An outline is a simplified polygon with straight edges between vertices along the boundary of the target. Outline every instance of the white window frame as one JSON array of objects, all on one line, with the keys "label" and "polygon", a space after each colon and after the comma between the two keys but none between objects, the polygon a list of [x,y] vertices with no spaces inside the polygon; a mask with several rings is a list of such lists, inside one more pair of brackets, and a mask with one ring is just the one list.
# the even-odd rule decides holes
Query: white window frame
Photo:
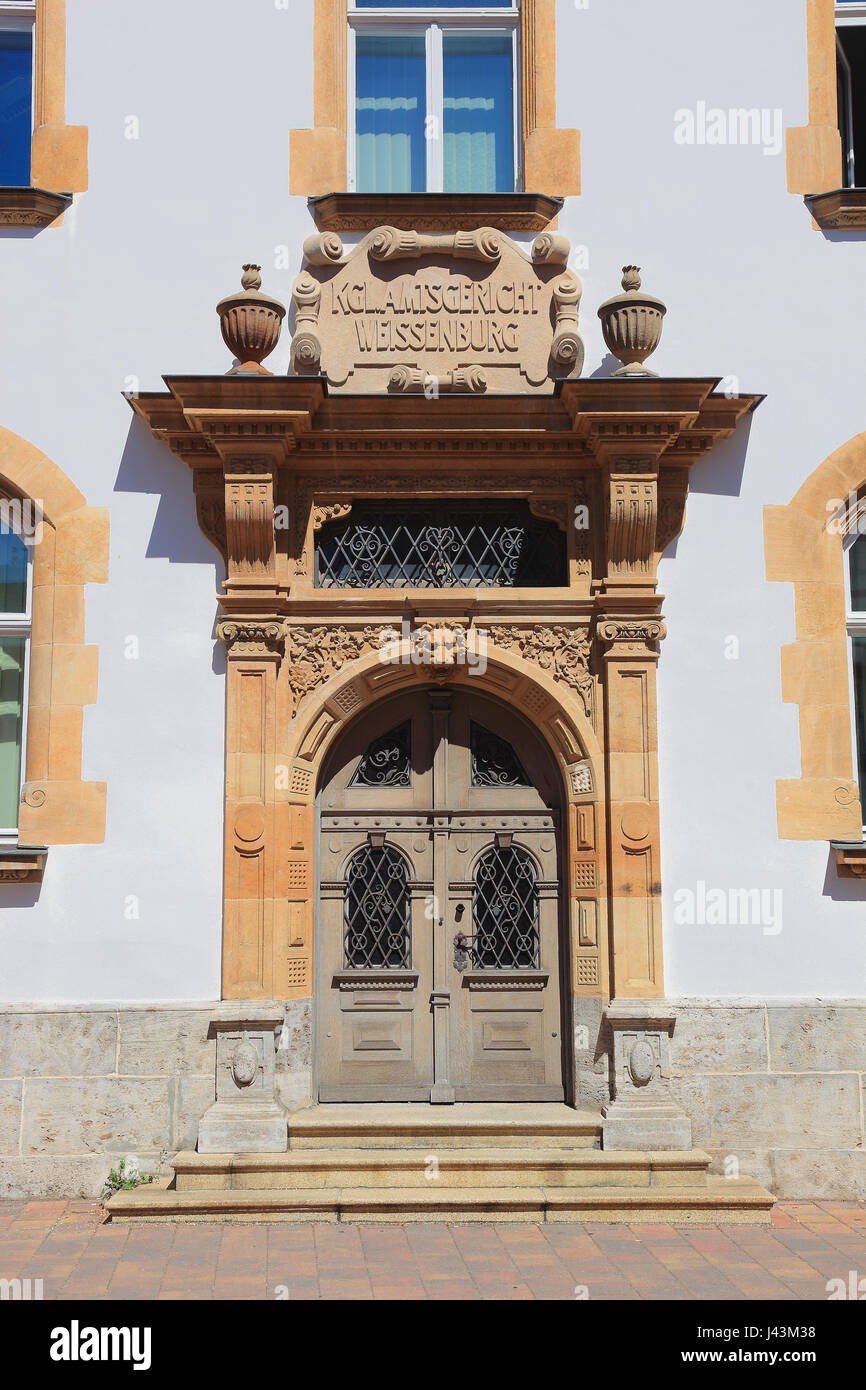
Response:
[{"label": "white window frame", "polygon": [[855,187],[855,159],[853,139],[853,112],[851,68],[837,31],[836,44],[837,74],[841,66],[841,83],[843,90],[844,112],[844,129],[839,128],[843,147],[843,169],[846,187]]},{"label": "white window frame", "polygon": [[[850,550],[857,541],[866,537],[866,530],[862,533],[856,529],[856,520],[862,516],[866,522],[866,512],[862,513],[858,509],[855,521],[855,529],[843,538],[843,554],[845,597],[845,615],[847,638],[866,637],[866,609],[856,610],[852,609],[850,566]],[[859,783],[859,769],[860,763],[856,711],[856,692],[853,656],[853,643],[849,640],[847,644],[847,653],[850,699],[850,711],[851,733],[855,779]],[[860,787],[861,805],[866,812],[866,787]]]},{"label": "white window frame", "polygon": [[0,31],[31,31],[31,134],[35,127],[36,111],[36,0],[16,0],[16,3],[0,3]]},{"label": "white window frame", "polygon": [[[10,613],[0,612],[0,639],[7,637],[21,637],[25,639],[23,668],[22,705],[18,798],[20,803],[20,795],[26,771],[27,735],[32,634],[33,544],[25,544],[27,553],[26,604],[24,613]],[[0,827],[0,845],[18,844],[18,827]]]},{"label": "white window frame", "polygon": [[[514,192],[522,188],[520,45],[520,13],[518,1],[493,7],[443,9],[434,5],[421,8],[356,8],[354,0],[348,1],[347,84],[347,185],[350,192],[356,192],[356,133],[355,112],[356,80],[356,37],[358,32],[400,36],[416,36],[423,31],[425,38],[426,83],[426,119],[436,118],[440,133],[444,127],[443,60],[443,34],[456,29],[469,36],[510,36],[512,46],[512,105],[514,176]],[[426,165],[425,192],[442,192],[444,179],[443,141],[439,139],[425,139]]]}]

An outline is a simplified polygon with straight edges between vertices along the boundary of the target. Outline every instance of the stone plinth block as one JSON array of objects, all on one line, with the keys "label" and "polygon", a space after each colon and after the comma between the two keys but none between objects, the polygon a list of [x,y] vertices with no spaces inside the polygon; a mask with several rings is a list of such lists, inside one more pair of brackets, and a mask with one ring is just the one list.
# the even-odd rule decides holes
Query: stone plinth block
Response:
[{"label": "stone plinth block", "polygon": [[672,1096],[670,1088],[670,1040],[675,1024],[675,1015],[663,1000],[617,1000],[609,1005],[603,1014],[611,1032],[613,1051],[613,1094],[611,1103],[602,1110],[602,1148],[609,1149],[689,1150],[692,1145],[691,1122]]},{"label": "stone plinth block", "polygon": [[602,1110],[602,1147],[606,1150],[690,1150],[692,1146],[691,1120],[673,1101],[650,1104],[642,1101],[616,1100]]},{"label": "stone plinth block", "polygon": [[274,1153],[285,1152],[288,1146],[287,1111],[276,1101],[218,1102],[208,1109],[199,1124],[197,1149],[201,1153]]},{"label": "stone plinth block", "polygon": [[284,1007],[271,1001],[229,1001],[220,1005],[211,1018],[210,1031],[216,1038],[216,1102],[206,1111],[199,1124],[197,1149],[204,1153],[286,1152],[288,1144],[287,1112],[275,1097],[276,1030],[282,1030]]}]

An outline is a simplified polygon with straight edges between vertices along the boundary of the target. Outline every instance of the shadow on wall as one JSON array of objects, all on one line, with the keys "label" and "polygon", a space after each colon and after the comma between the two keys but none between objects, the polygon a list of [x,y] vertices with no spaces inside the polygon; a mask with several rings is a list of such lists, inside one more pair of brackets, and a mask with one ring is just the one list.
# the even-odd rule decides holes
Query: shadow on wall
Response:
[{"label": "shadow on wall", "polygon": [[[215,594],[220,592],[226,575],[224,560],[199,528],[191,470],[164,445],[155,440],[145,423],[134,416],[131,423],[115,483],[115,491],[121,493],[159,494],[160,499],[145,554],[146,558],[163,558],[172,563],[213,564]],[[217,638],[214,630],[214,653],[212,667],[215,674],[224,675],[226,670],[225,647]]]},{"label": "shadow on wall", "polygon": [[[693,465],[690,471],[689,492],[723,496],[738,496],[741,490],[750,435],[752,417],[750,413],[742,420],[729,438],[721,441]],[[662,554],[667,558],[676,557],[679,537],[676,537]]]},{"label": "shadow on wall", "polygon": [[738,496],[741,491],[753,415],[747,414],[730,437],[717,443],[711,450],[694,464],[690,471],[690,492],[723,496]]},{"label": "shadow on wall", "polygon": [[155,440],[145,423],[133,417],[120,463],[114,490],[121,493],[160,494],[160,499],[146,553],[146,558],[165,558],[174,563],[210,563],[215,568],[215,584],[219,587],[226,575],[222,558],[198,527],[191,469],[164,445]]},{"label": "shadow on wall", "polygon": [[[42,886],[42,881],[30,883],[7,883],[3,885],[3,891],[0,897],[0,911],[24,909],[33,907],[38,903]],[[44,872],[46,878],[50,872],[51,864],[50,852],[47,857]]]},{"label": "shadow on wall", "polygon": [[834,901],[849,901],[863,903],[866,880],[854,877],[840,876],[836,866],[835,850],[831,848],[828,851],[828,859],[822,892],[822,896],[827,897]]}]

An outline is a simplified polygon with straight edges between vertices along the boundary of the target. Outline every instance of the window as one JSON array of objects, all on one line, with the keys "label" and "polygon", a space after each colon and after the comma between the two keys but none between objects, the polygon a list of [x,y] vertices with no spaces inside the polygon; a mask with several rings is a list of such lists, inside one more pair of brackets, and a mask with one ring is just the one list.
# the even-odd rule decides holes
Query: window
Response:
[{"label": "window", "polygon": [[350,786],[385,787],[409,787],[411,783],[411,721],[407,721],[373,741],[367,748],[350,782]]},{"label": "window", "polygon": [[31,179],[31,142],[34,120],[34,48],[35,0],[21,0],[21,3],[0,4],[0,186],[29,186]]},{"label": "window", "polygon": [[367,844],[353,854],[347,866],[344,893],[344,954],[346,968],[403,968],[409,966],[409,897],[406,865],[401,857],[387,846],[377,848]]},{"label": "window", "polygon": [[491,848],[483,854],[476,868],[473,899],[474,950],[473,965],[475,969],[531,969],[539,967],[539,906],[536,871],[527,854],[516,846]]},{"label": "window", "polygon": [[866,536],[854,534],[847,545],[846,584],[846,615],[847,629],[850,639],[850,655],[854,705],[854,745],[856,752],[856,772],[862,800],[866,794]]},{"label": "window", "polygon": [[369,193],[438,192],[510,192],[519,185],[517,112],[519,15],[516,3],[475,0],[440,0],[436,5],[407,0],[395,5],[387,0],[349,0],[349,189]]},{"label": "window", "polygon": [[556,523],[533,517],[526,501],[474,503],[467,501],[447,503],[356,503],[348,517],[326,524],[316,538],[315,586],[323,588],[356,588],[555,587],[567,584],[566,537]]},{"label": "window", "polygon": [[22,776],[30,628],[31,572],[29,550],[18,534],[0,527],[0,842],[17,840],[18,811]]}]

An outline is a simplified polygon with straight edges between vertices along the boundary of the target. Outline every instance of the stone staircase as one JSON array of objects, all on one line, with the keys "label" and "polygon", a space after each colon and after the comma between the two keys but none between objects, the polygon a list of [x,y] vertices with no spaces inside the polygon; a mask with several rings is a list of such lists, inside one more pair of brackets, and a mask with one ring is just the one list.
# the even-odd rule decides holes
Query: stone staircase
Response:
[{"label": "stone staircase", "polygon": [[173,1178],[115,1194],[107,1204],[111,1221],[303,1222],[518,1221],[639,1221],[685,1223],[766,1223],[775,1198],[751,1178],[726,1179],[708,1176],[709,1156],[701,1151],[601,1151],[601,1115],[560,1105],[490,1104],[445,1106],[336,1104],[311,1108],[289,1117],[289,1151],[276,1154],[204,1154],[180,1151],[173,1160]]}]

